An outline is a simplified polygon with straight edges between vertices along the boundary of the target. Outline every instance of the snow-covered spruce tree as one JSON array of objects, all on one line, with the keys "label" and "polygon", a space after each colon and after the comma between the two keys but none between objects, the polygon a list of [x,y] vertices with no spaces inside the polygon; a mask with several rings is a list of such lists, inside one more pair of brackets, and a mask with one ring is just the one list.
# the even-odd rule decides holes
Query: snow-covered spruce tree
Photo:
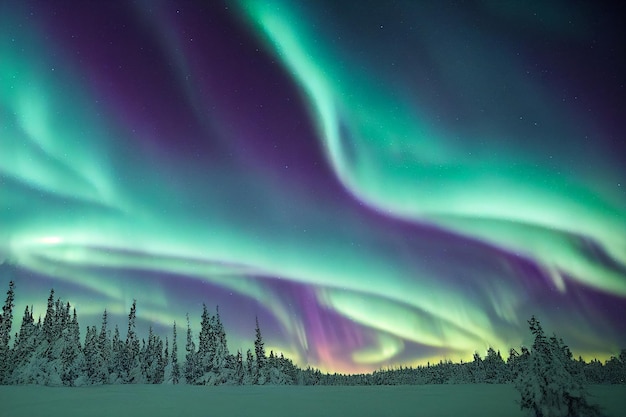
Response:
[{"label": "snow-covered spruce tree", "polygon": [[172,352],[171,355],[172,377],[172,383],[177,385],[180,381],[180,367],[178,361],[177,333],[176,327],[176,323],[174,321],[173,330]]},{"label": "snow-covered spruce tree", "polygon": [[[80,361],[79,354],[82,358],[78,332],[74,332],[73,319],[65,327],[62,332],[63,336],[63,348],[61,351],[61,382],[67,386],[74,386],[76,381],[81,374],[84,368],[84,360]],[[78,324],[76,317],[76,309],[74,309],[74,319],[76,319],[76,324]],[[79,361],[82,366],[78,366]]]},{"label": "snow-covered spruce tree", "polygon": [[227,344],[226,334],[219,312],[219,307],[216,307],[216,314],[214,317],[213,325],[214,343],[214,350],[212,368],[215,375],[214,385],[224,384],[233,378],[233,368],[234,358],[230,355]]},{"label": "snow-covered spruce tree", "polygon": [[294,366],[292,362],[285,359],[283,354],[275,355],[273,351],[271,351],[266,363],[267,383],[274,385],[291,385],[295,383]]},{"label": "snow-covered spruce tree", "polygon": [[195,384],[206,385],[215,385],[216,373],[213,367],[213,363],[215,354],[216,344],[214,328],[215,330],[215,317],[209,314],[206,304],[203,303],[203,311],[201,317],[201,327],[199,335],[199,341],[195,359],[200,369],[198,372],[199,376],[195,380]]},{"label": "snow-covered spruce tree", "polygon": [[[32,348],[24,345],[25,350],[20,349],[25,355],[27,350],[31,351],[27,355],[20,357],[15,364],[15,368],[12,374],[12,382],[18,384],[37,384],[48,385],[52,380],[58,385],[62,384],[59,376],[58,380],[50,377],[52,364],[58,357],[57,353],[53,346],[56,339],[54,335],[55,317],[54,290],[51,290],[47,306],[47,312],[42,324],[41,316],[37,324],[34,328],[34,336],[32,339]],[[27,341],[26,337],[21,340]],[[60,349],[58,353],[60,356]]]},{"label": "snow-covered spruce tree", "polygon": [[600,384],[604,382],[604,376],[605,372],[603,364],[599,360],[594,358],[589,363],[585,364],[583,371],[586,379],[589,383],[596,384]]},{"label": "snow-covered spruce tree", "polygon": [[166,335],[164,351],[162,355],[160,364],[159,365],[163,376],[162,383],[166,383],[171,382],[171,369],[170,362],[169,343],[169,339]]},{"label": "snow-covered spruce tree", "polygon": [[256,366],[254,358],[252,351],[248,348],[246,355],[246,362],[244,374],[243,385],[249,385],[254,384],[256,374],[255,372]]},{"label": "snow-covered spruce tree", "polygon": [[136,324],[136,300],[133,300],[129,315],[128,330],[124,348],[124,351],[122,365],[122,379],[123,383],[131,383],[136,384],[144,382],[141,371],[139,360],[140,351],[141,349],[139,340],[135,330]]},{"label": "snow-covered spruce tree", "polygon": [[31,363],[34,359],[36,352],[42,351],[41,345],[45,343],[42,328],[43,327],[41,317],[39,317],[35,325],[33,318],[31,305],[30,312],[25,312],[19,334],[14,349],[14,369],[10,379],[10,384],[19,384],[34,383],[31,379]]},{"label": "snow-covered spruce tree", "polygon": [[[445,384],[457,384],[470,383],[471,375],[468,366],[468,364],[461,361],[461,363],[450,363],[448,375],[444,381]],[[411,382],[409,369],[400,367],[401,377],[400,384],[410,384]]]},{"label": "snow-covered spruce tree", "polygon": [[28,383],[33,384],[58,386],[63,384],[62,376],[63,372],[62,354],[65,344],[65,339],[63,331],[67,331],[67,327],[70,322],[68,309],[63,304],[59,298],[54,302],[54,292],[52,289],[48,301],[47,313],[42,326],[41,338],[37,338],[35,349],[30,359],[29,363],[25,364],[17,374],[20,379],[20,383]]},{"label": "snow-covered spruce tree", "polygon": [[201,330],[199,336],[199,345],[195,360],[200,369],[194,383],[204,385],[219,385],[227,383],[232,378],[234,358],[229,354],[227,345],[226,336],[219,313],[219,307],[216,311],[216,315],[209,315],[205,304],[203,304],[203,311],[201,319]]},{"label": "snow-covered spruce tree", "polygon": [[117,384],[124,383],[122,379],[124,363],[125,347],[124,343],[121,339],[120,331],[118,326],[116,325],[114,330],[114,334],[111,346],[111,360],[109,364],[109,383],[113,384]]},{"label": "snow-covered spruce tree", "polygon": [[165,343],[165,349],[163,355],[163,384],[173,384],[173,377],[172,373],[173,368],[171,360],[171,355],[169,347],[169,338],[170,337],[166,336]]},{"label": "snow-covered spruce tree", "polygon": [[473,361],[471,365],[472,379],[472,383],[484,383],[486,378],[486,374],[484,362],[480,356],[476,351],[473,355]]},{"label": "snow-covered spruce tree", "polygon": [[154,334],[150,325],[148,339],[148,344],[146,344],[146,340],[142,338],[142,346],[140,350],[139,359],[139,364],[141,372],[142,379],[142,383],[152,384],[152,379],[150,373],[151,370],[148,369],[154,361],[152,354],[149,350],[152,346],[149,346],[151,337]]},{"label": "snow-covered spruce tree", "polygon": [[198,359],[198,353],[196,350],[189,319],[189,315],[187,313],[187,328],[186,351],[184,370],[184,376],[187,384],[197,384],[198,379],[204,374]]},{"label": "snow-covered spruce tree", "polygon": [[516,349],[512,348],[509,351],[509,355],[506,362],[508,378],[508,382],[514,382],[518,377],[521,371],[522,367],[522,358],[519,352]]},{"label": "snow-covered spruce tree", "polygon": [[460,363],[456,369],[456,372],[454,378],[459,384],[471,383],[472,376],[471,373],[470,367],[471,363]]},{"label": "snow-covered spruce tree", "polygon": [[266,361],[266,369],[267,379],[266,383],[272,385],[279,385],[279,371],[277,366],[277,362],[273,350],[270,350],[270,353]]},{"label": "snow-covered spruce tree", "polygon": [[56,325],[58,334],[61,335],[64,330],[68,328],[70,320],[71,320],[70,315],[70,311],[71,307],[69,302],[64,303],[59,299],[57,299],[56,304],[56,311],[61,313],[57,315],[57,320]]},{"label": "snow-covered spruce tree", "polygon": [[61,378],[63,385],[71,386],[84,385],[88,382],[84,374],[85,364],[84,355],[82,352],[80,344],[79,326],[78,324],[76,311],[74,308],[72,318],[63,331],[63,337],[64,343],[61,355],[62,371]]},{"label": "snow-covered spruce tree", "polygon": [[213,327],[214,318],[209,314],[206,304],[203,303],[203,311],[201,317],[201,327],[199,335],[199,339],[197,355],[195,359],[201,367],[202,375],[195,383],[203,384],[207,384],[207,380],[211,378],[209,375],[213,369],[213,359],[215,352],[215,337]]},{"label": "snow-covered spruce tree", "polygon": [[234,383],[237,385],[243,385],[244,381],[244,372],[243,356],[240,350],[238,350],[237,353],[235,362]]},{"label": "snow-covered spruce tree", "polygon": [[520,374],[514,384],[521,395],[520,409],[530,411],[535,417],[570,417],[579,416],[592,417],[599,416],[599,410],[597,406],[590,405],[587,400],[587,395],[582,382],[571,374],[571,354],[565,345],[555,337],[550,340],[546,338],[539,321],[534,316],[528,321],[531,332],[535,338],[531,351],[523,362],[523,366]]},{"label": "snow-covered spruce tree", "polygon": [[7,384],[10,376],[13,370],[12,352],[9,345],[12,327],[13,315],[14,299],[15,295],[14,291],[15,287],[14,281],[10,281],[7,293],[7,297],[0,316],[0,384]]},{"label": "snow-covered spruce tree", "polygon": [[161,340],[153,331],[152,326],[150,326],[149,331],[148,342],[143,353],[141,356],[141,368],[145,383],[152,384],[159,384],[163,382],[163,345]]},{"label": "snow-covered spruce tree", "polygon": [[283,375],[284,373],[285,383],[290,385],[294,385],[298,383],[298,367],[294,364],[292,360],[284,357],[283,353],[281,353],[279,359],[279,370]]},{"label": "snow-covered spruce tree", "polygon": [[619,356],[617,357],[618,365],[618,369],[616,372],[616,377],[612,383],[626,384],[626,349],[621,349]]},{"label": "snow-covered spruce tree", "polygon": [[96,354],[97,356],[96,347],[96,330],[95,326],[87,326],[86,330],[85,339],[83,346],[83,352],[85,359],[84,368],[84,372],[86,376],[87,384],[94,384],[94,374],[96,370]]},{"label": "snow-covered spruce tree", "polygon": [[108,314],[106,308],[103,313],[101,326],[97,342],[98,346],[98,350],[101,356],[104,369],[105,378],[101,383],[107,384],[109,381],[110,370],[110,366],[112,358],[112,344],[108,327]]},{"label": "snow-covered spruce tree", "polygon": [[604,367],[605,381],[612,384],[622,384],[626,383],[626,349],[622,349],[618,357],[613,356],[606,362]]},{"label": "snow-covered spruce tree", "polygon": [[19,383],[21,376],[18,376],[19,370],[23,369],[24,365],[28,363],[35,348],[36,334],[37,329],[33,319],[32,310],[27,306],[26,306],[19,332],[15,342],[12,356],[13,368],[13,372],[8,378],[7,383],[12,384]]},{"label": "snow-covered spruce tree", "polygon": [[97,360],[96,341],[96,326],[87,326],[87,330],[85,333],[85,341],[83,344],[83,355],[85,355],[85,368],[84,370],[87,384],[94,384],[94,375],[96,371],[97,366],[96,362]]},{"label": "snow-covered spruce tree", "polygon": [[561,394],[564,398],[569,411],[567,416],[599,416],[601,411],[599,406],[590,404],[588,399],[589,395],[585,387],[586,382],[584,374],[573,359],[572,354],[568,346],[562,340],[554,335],[549,339],[549,345],[554,358],[555,368],[558,370],[565,370],[563,379],[570,381],[569,384],[564,385]]},{"label": "snow-covered spruce tree", "polygon": [[493,348],[490,347],[487,352],[487,356],[485,358],[483,362],[485,371],[485,382],[490,383],[499,384],[507,382],[508,378],[508,370],[504,361],[499,351],[496,352]]},{"label": "snow-covered spruce tree", "polygon": [[108,371],[108,367],[100,350],[99,337],[98,339],[97,330],[95,326],[87,327],[83,352],[85,357],[85,372],[87,383],[94,385],[99,385],[108,383],[109,376]]},{"label": "snow-covered spruce tree", "polygon": [[47,303],[46,315],[44,316],[43,327],[42,326],[43,333],[48,344],[52,342],[54,338],[55,307],[54,300],[54,289],[51,289],[50,294],[48,298]]},{"label": "snow-covered spruce tree", "polygon": [[256,317],[255,340],[254,344],[255,346],[255,355],[256,363],[254,380],[254,384],[262,385],[266,383],[267,378],[266,369],[266,363],[267,359],[265,355],[264,343],[262,338],[261,331],[259,326],[258,317]]}]

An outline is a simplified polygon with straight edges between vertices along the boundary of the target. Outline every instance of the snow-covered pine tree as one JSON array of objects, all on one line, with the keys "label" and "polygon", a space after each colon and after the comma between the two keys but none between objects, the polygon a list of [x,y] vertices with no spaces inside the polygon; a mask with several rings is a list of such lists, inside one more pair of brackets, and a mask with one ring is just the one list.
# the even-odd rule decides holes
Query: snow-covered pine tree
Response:
[{"label": "snow-covered pine tree", "polygon": [[509,351],[509,355],[506,362],[508,379],[507,382],[512,382],[516,380],[518,376],[521,371],[521,360],[520,353],[516,349],[512,348]]},{"label": "snow-covered pine tree", "polygon": [[123,378],[124,366],[125,346],[120,334],[119,328],[116,324],[114,331],[114,334],[111,347],[111,359],[109,367],[109,383],[116,384],[124,383]]},{"label": "snow-covered pine tree", "polygon": [[585,387],[586,381],[584,377],[584,373],[580,372],[572,358],[572,354],[568,346],[562,340],[554,335],[549,339],[549,345],[554,364],[555,374],[560,376],[557,380],[562,382],[562,387],[558,395],[563,399],[567,407],[567,412],[566,416],[599,416],[601,411],[599,406],[590,404],[588,400],[589,395]]},{"label": "snow-covered pine tree", "polygon": [[58,321],[59,333],[62,333],[65,329],[69,328],[69,324],[71,320],[70,313],[71,306],[69,302],[66,302],[63,308],[61,301],[57,300],[59,304],[58,310],[56,311],[61,311],[61,314],[57,318]]},{"label": "snow-covered pine tree", "polygon": [[178,384],[180,380],[180,367],[178,361],[177,335],[176,324],[174,321],[173,330],[172,353],[171,352],[172,375],[172,384]]},{"label": "snow-covered pine tree", "polygon": [[145,383],[145,376],[147,375],[146,362],[145,360],[146,356],[146,352],[147,348],[145,339],[142,339],[142,346],[140,349],[138,357],[139,361],[139,366],[141,378]]},{"label": "snow-covered pine tree", "polygon": [[[472,383],[472,376],[470,368],[472,364],[471,362],[467,363],[462,362],[454,364],[451,367],[449,375],[445,383],[454,384],[463,384]],[[414,381],[409,377],[412,376],[411,371],[407,370],[404,372],[406,373],[405,380],[403,383],[408,384],[414,383]]]},{"label": "snow-covered pine tree", "polygon": [[51,289],[49,297],[48,297],[46,314],[44,318],[42,331],[48,344],[52,343],[54,336],[55,309],[54,306],[54,289]]},{"label": "snow-covered pine tree", "polygon": [[98,335],[98,349],[100,353],[102,360],[103,367],[105,368],[104,373],[106,374],[106,378],[101,382],[108,383],[110,371],[110,365],[112,358],[112,344],[108,327],[108,314],[106,308],[103,313],[101,326],[100,331]]},{"label": "snow-covered pine tree", "polygon": [[506,365],[499,351],[496,352],[492,347],[489,347],[487,354],[483,362],[485,371],[485,383],[491,383],[498,384],[506,382],[508,378],[507,372],[508,373]]},{"label": "snow-covered pine tree", "polygon": [[[203,311],[201,317],[201,327],[199,337],[198,349],[196,359],[201,367],[203,375],[212,372],[213,358],[215,352],[215,336],[213,330],[213,318],[209,315],[207,307],[205,303],[203,303]],[[203,380],[199,382],[204,384],[204,377]]]},{"label": "snow-covered pine tree", "polygon": [[237,352],[235,364],[234,381],[235,385],[243,385],[244,381],[244,373],[243,356],[240,350],[237,351]]},{"label": "snow-covered pine tree", "polygon": [[87,385],[87,379],[85,374],[80,372],[85,368],[85,360],[84,356],[80,342],[80,329],[78,321],[76,309],[73,309],[72,319],[69,326],[71,338],[71,343],[73,348],[77,353],[76,358],[75,356],[73,367],[76,371],[77,377],[74,381],[74,385],[78,386]]},{"label": "snow-covered pine tree", "polygon": [[294,366],[292,362],[286,359],[283,354],[277,355],[272,351],[270,351],[270,355],[267,361],[267,375],[268,383],[274,385],[289,385],[294,384],[296,379],[294,371]]},{"label": "snow-covered pine tree", "polygon": [[259,326],[258,317],[256,317],[255,338],[255,356],[256,362],[254,384],[262,385],[266,383],[267,376],[266,375],[266,363],[267,359],[265,355],[264,343],[262,337],[261,331]]},{"label": "snow-covered pine tree", "polygon": [[97,359],[96,338],[96,330],[95,326],[87,326],[83,350],[83,354],[85,358],[84,369],[87,384],[95,384],[97,379],[96,375],[98,367]]},{"label": "snow-covered pine tree", "polygon": [[199,377],[201,377],[203,372],[200,363],[198,363],[198,356],[193,339],[192,331],[190,325],[189,316],[187,313],[187,329],[186,352],[185,362],[184,367],[184,374],[185,380],[187,384],[196,384]]},{"label": "snow-covered pine tree", "polygon": [[535,338],[531,351],[523,362],[523,369],[515,383],[515,385],[521,395],[521,409],[530,411],[537,417],[552,417],[583,416],[592,417],[599,416],[599,410],[597,406],[590,405],[587,400],[587,395],[582,382],[570,373],[571,365],[571,354],[565,345],[555,337],[548,341],[539,321],[534,316],[528,321],[531,332]]},{"label": "snow-covered pine tree", "polygon": [[62,369],[62,373],[61,377],[63,384],[68,386],[83,385],[87,383],[87,379],[84,374],[85,364],[84,354],[82,353],[80,343],[79,326],[78,324],[76,311],[74,308],[72,319],[67,325],[63,332],[64,344],[61,355]]},{"label": "snow-covered pine tree", "polygon": [[606,383],[617,384],[622,384],[626,383],[626,349],[622,349],[619,356],[613,356],[606,362],[604,367],[605,381]]},{"label": "snow-covered pine tree", "polygon": [[226,335],[219,312],[219,307],[216,307],[216,314],[213,320],[213,327],[214,347],[212,368],[217,377],[213,384],[224,384],[232,377],[231,360],[227,344]]},{"label": "snow-covered pine tree", "polygon": [[163,341],[160,336],[155,334],[154,345],[154,349],[156,360],[156,369],[154,374],[153,383],[160,384],[164,382],[164,371],[167,361],[168,361],[167,356],[164,356],[163,345]]},{"label": "snow-covered pine tree", "polygon": [[30,309],[26,306],[19,332],[14,345],[12,360],[14,369],[7,382],[10,384],[20,383],[22,375],[18,375],[19,371],[17,370],[22,370],[25,365],[29,363],[35,348],[35,344],[37,336],[36,332],[37,330],[32,313],[32,306]]},{"label": "snow-covered pine tree", "polygon": [[46,315],[42,329],[43,338],[38,342],[35,350],[27,367],[27,383],[58,386],[64,384],[61,378],[63,371],[61,358],[64,345],[64,341],[62,323],[68,323],[69,320],[64,316],[67,314],[66,309],[59,298],[55,302],[53,296],[55,291],[51,290]]},{"label": "snow-covered pine tree", "polygon": [[108,366],[108,361],[105,359],[105,355],[102,350],[102,346],[106,348],[106,337],[104,345],[100,343],[100,337],[97,333],[96,326],[92,326],[93,347],[95,355],[93,379],[91,380],[92,384],[100,385],[101,384],[107,384],[109,379]]},{"label": "snow-covered pine tree", "polygon": [[279,368],[282,374],[284,374],[285,384],[292,385],[297,384],[298,376],[298,369],[295,365],[289,358],[285,358],[285,357],[281,351],[279,362]]},{"label": "snow-covered pine tree", "polygon": [[133,300],[129,315],[128,326],[128,330],[124,350],[122,374],[124,383],[142,383],[143,381],[139,358],[141,349],[139,340],[135,330],[136,324],[136,300]]},{"label": "snow-covered pine tree", "polygon": [[15,295],[14,291],[15,287],[14,281],[10,281],[6,299],[0,317],[0,384],[7,384],[10,376],[13,370],[12,352],[9,345],[12,327],[13,315],[14,299]]},{"label": "snow-covered pine tree", "polygon": [[208,339],[209,341],[208,350],[206,360],[208,363],[207,369],[212,371],[214,363],[216,352],[217,337],[216,330],[217,324],[217,320],[215,315],[209,315],[209,327],[210,331]]},{"label": "snow-covered pine tree", "polygon": [[471,368],[473,383],[484,383],[486,378],[486,372],[484,363],[482,359],[476,351],[473,356],[473,361],[471,365]]},{"label": "snow-covered pine tree", "polygon": [[543,417],[546,411],[550,417],[554,414],[548,410],[544,410],[549,407],[545,398],[548,381],[544,378],[543,373],[547,370],[549,358],[549,354],[546,339],[542,329],[534,315],[529,322],[531,332],[535,338],[532,348],[532,352],[528,351],[526,364],[515,382],[516,387],[521,395],[521,399],[520,406],[522,410],[528,410],[537,417]]},{"label": "snow-covered pine tree", "polygon": [[246,363],[243,382],[245,386],[246,385],[254,384],[256,377],[256,366],[254,358],[252,351],[248,348],[246,355]]},{"label": "snow-covered pine tree", "polygon": [[201,327],[199,335],[199,342],[195,360],[200,368],[199,375],[196,379],[196,384],[209,385],[215,385],[217,372],[214,368],[215,351],[216,351],[215,317],[209,314],[206,306],[203,302],[203,311],[201,317]]},{"label": "snow-covered pine tree", "polygon": [[280,373],[277,364],[276,358],[272,349],[270,351],[269,357],[267,358],[266,365],[267,383],[273,385],[279,385]]},{"label": "snow-covered pine tree", "polygon": [[141,347],[139,358],[142,377],[145,383],[150,384],[152,383],[152,373],[155,369],[151,369],[153,366],[154,359],[152,349],[153,351],[152,340],[153,334],[152,325],[149,328],[148,341],[147,345],[145,339],[142,339],[142,349]]},{"label": "snow-covered pine tree", "polygon": [[53,331],[54,337],[57,341],[62,338],[62,332],[64,327],[68,320],[69,311],[66,310],[63,303],[59,297],[55,302],[55,314],[53,326]]},{"label": "snow-covered pine tree", "polygon": [[148,341],[141,359],[142,364],[141,365],[145,383],[152,384],[159,384],[163,382],[163,367],[162,369],[163,362],[162,353],[163,347],[162,342],[158,336],[153,331],[152,326],[150,326],[149,331]]},{"label": "snow-covered pine tree", "polygon": [[595,384],[599,384],[603,383],[605,371],[602,362],[594,358],[589,363],[585,364],[583,372],[586,380],[590,383]]},{"label": "snow-covered pine tree", "polygon": [[618,377],[616,382],[614,383],[619,383],[623,384],[626,383],[626,349],[621,349],[620,353],[617,359],[618,359],[619,364]]},{"label": "snow-covered pine tree", "polygon": [[160,360],[159,367],[162,378],[161,383],[165,383],[167,381],[166,378],[166,369],[170,368],[170,361],[169,344],[169,340],[167,335],[165,341],[165,346]]},{"label": "snow-covered pine tree", "polygon": [[39,316],[37,323],[33,324],[34,322],[32,314],[33,309],[31,305],[30,312],[25,314],[20,332],[18,346],[14,349],[15,357],[14,369],[11,378],[11,384],[24,384],[35,383],[33,373],[32,365],[35,361],[36,357],[36,353],[43,354],[47,345],[42,329],[43,328],[41,316]]}]

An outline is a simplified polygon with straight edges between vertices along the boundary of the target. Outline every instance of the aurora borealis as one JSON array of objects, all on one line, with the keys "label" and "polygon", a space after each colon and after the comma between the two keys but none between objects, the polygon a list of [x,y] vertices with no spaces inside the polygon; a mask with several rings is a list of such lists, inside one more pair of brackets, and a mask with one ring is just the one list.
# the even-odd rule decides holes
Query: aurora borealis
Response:
[{"label": "aurora borealis", "polygon": [[232,351],[252,346],[255,314],[259,317],[268,350],[282,351],[300,364],[343,373],[450,358],[467,360],[491,346],[504,352],[527,341],[526,321],[533,313],[567,342],[576,356],[607,358],[626,346],[626,182],[624,30],[617,11],[584,2],[451,2],[347,1],[145,1],[130,2],[6,1],[0,5],[0,263],[0,282],[4,293],[9,279],[16,280],[16,328],[26,303],[42,315],[49,288],[76,306],[82,326],[97,324],[104,307],[122,324],[134,297],[138,300],[138,318],[165,333],[172,323],[199,316],[203,302],[220,308]]}]

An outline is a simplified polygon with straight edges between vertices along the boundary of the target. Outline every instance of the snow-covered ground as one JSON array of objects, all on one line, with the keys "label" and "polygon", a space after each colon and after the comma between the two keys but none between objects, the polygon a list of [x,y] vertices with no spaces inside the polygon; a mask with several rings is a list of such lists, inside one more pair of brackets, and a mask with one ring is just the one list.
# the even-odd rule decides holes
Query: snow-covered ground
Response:
[{"label": "snow-covered ground", "polygon": [[[490,417],[524,417],[517,404],[519,395],[512,385],[493,385],[474,384],[470,385],[442,385],[351,387],[256,386],[231,387],[215,387],[156,385],[129,385],[95,386],[80,388],[59,388],[39,386],[0,386],[0,417],[61,417],[114,416],[153,417],[164,416],[205,417],[230,416],[253,417],[303,416],[320,417],[367,417],[463,416]],[[592,386],[593,401],[602,405],[606,416],[617,417],[626,416],[626,385],[608,385],[604,386]]]}]

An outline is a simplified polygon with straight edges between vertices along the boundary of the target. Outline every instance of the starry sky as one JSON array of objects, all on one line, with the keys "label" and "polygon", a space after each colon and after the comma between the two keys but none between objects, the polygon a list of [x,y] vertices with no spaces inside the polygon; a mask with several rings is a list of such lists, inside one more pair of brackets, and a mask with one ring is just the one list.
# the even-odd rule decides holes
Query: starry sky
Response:
[{"label": "starry sky", "polygon": [[152,324],[164,336],[174,321],[184,328],[186,312],[197,332],[202,305],[219,306],[232,351],[251,349],[257,315],[269,350],[282,351],[297,363],[335,372],[363,372],[389,366],[423,364],[444,358],[467,360],[491,346],[504,352],[530,341],[525,320],[536,313],[548,332],[562,336],[577,356],[607,358],[626,346],[626,182],[624,29],[617,10],[583,1],[319,1],[254,0],[97,2],[8,0],[0,3],[0,263],[2,292],[16,280],[16,331],[26,304],[42,315],[50,288],[77,308],[81,327],[98,323],[104,307],[122,327],[133,299],[137,299],[140,330]]}]

